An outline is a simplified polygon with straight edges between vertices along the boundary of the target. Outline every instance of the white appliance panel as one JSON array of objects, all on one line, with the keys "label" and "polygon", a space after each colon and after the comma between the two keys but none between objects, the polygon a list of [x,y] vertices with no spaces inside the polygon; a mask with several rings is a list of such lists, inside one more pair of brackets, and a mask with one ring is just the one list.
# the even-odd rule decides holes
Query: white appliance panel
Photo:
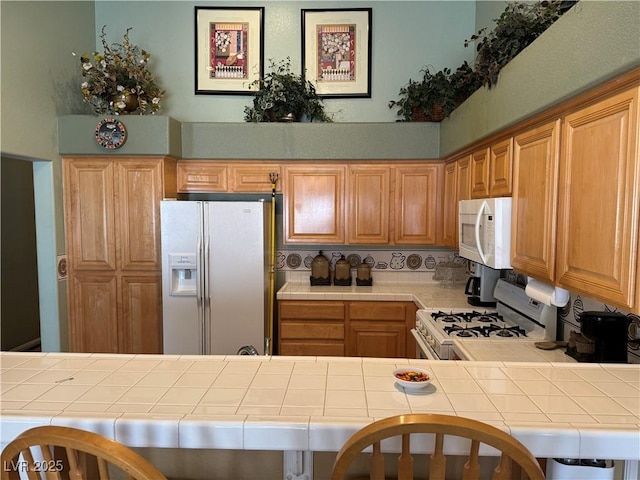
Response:
[{"label": "white appliance panel", "polygon": [[[163,310],[163,350],[165,354],[203,354],[203,307],[201,298],[202,288],[200,261],[203,227],[201,202],[161,201],[162,286]],[[191,294],[175,295],[176,277],[185,275],[187,269],[179,269],[180,257],[185,259],[185,268],[192,265],[191,258],[196,258],[196,271],[189,267],[191,277],[195,274],[196,291]]]},{"label": "white appliance panel", "polygon": [[237,354],[242,347],[251,346],[260,354],[264,353],[265,329],[268,304],[268,259],[270,231],[268,202],[213,202],[164,200],[161,204],[163,283],[163,334],[164,354]]},{"label": "white appliance panel", "polygon": [[459,252],[460,256],[495,269],[510,269],[511,208],[512,200],[509,196],[500,198],[494,198],[463,200],[459,201]]},{"label": "white appliance panel", "polygon": [[210,351],[216,354],[236,354],[241,346],[253,345],[260,354],[264,354],[265,328],[265,307],[267,303],[268,289],[267,275],[268,271],[266,208],[266,202],[211,202],[206,204],[208,208],[205,225],[208,236],[208,259],[207,263],[208,295],[207,312],[210,328],[206,333]]}]

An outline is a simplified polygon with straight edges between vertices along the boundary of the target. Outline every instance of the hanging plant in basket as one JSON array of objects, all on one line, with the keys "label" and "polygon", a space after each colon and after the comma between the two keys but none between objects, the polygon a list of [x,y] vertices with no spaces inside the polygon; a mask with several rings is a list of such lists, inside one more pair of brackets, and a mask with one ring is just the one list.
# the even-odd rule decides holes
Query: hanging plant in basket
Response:
[{"label": "hanging plant in basket", "polygon": [[250,122],[286,122],[299,121],[305,118],[310,121],[332,122],[331,118],[325,113],[322,99],[317,93],[313,83],[292,72],[290,57],[277,63],[273,59],[269,60],[270,71],[265,74],[263,78],[255,81],[250,85],[259,87],[254,96],[252,106],[244,107],[245,121]]},{"label": "hanging plant in basket", "polygon": [[103,48],[103,53],[95,51],[90,55],[84,52],[80,57],[83,80],[81,87],[83,102],[90,105],[96,114],[120,114],[124,113],[155,114],[160,110],[160,100],[165,92],[158,86],[155,76],[148,68],[150,54],[146,51],[131,43],[129,37],[131,27],[126,30],[123,43],[116,43],[108,44],[106,40],[105,25],[102,29],[100,36]]}]

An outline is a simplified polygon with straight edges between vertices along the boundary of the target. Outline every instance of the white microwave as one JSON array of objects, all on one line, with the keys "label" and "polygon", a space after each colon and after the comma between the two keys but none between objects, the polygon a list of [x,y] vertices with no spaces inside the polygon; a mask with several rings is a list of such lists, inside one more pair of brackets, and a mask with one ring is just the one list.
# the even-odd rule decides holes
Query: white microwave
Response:
[{"label": "white microwave", "polygon": [[495,269],[512,269],[510,262],[511,230],[511,213],[512,199],[508,197],[464,200],[459,201],[459,252],[460,256]]}]

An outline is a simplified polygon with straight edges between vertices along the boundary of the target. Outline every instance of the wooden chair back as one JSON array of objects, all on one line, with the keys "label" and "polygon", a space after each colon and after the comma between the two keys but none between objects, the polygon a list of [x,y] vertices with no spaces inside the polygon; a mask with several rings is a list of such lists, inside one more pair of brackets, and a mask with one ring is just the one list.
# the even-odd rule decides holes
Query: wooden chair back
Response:
[{"label": "wooden chair back", "polygon": [[420,474],[422,479],[428,472],[428,480],[445,480],[446,458],[444,453],[445,436],[463,437],[470,440],[470,447],[467,461],[464,466],[461,478],[465,480],[480,480],[479,452],[480,444],[486,444],[501,452],[499,463],[493,472],[492,480],[507,480],[512,478],[512,462],[518,465],[521,472],[527,475],[530,480],[544,480],[545,476],[537,460],[525,446],[512,436],[497,428],[476,420],[454,416],[434,414],[408,414],[386,418],[365,426],[350,437],[340,450],[333,465],[331,480],[344,480],[353,461],[368,447],[372,447],[369,468],[369,480],[385,480],[384,456],[381,449],[381,441],[394,437],[401,437],[401,452],[397,461],[397,480],[414,480],[414,460],[411,454],[411,434],[434,434],[433,443],[433,451],[430,456],[428,470],[425,463],[425,467]]},{"label": "wooden chair back", "polygon": [[1,454],[2,468],[0,472],[0,480],[17,480],[25,476],[30,480],[110,480],[110,473],[120,479],[123,472],[128,480],[167,480],[163,474],[144,458],[126,446],[96,433],[69,427],[57,426],[43,426],[30,429],[21,434],[4,448]]}]

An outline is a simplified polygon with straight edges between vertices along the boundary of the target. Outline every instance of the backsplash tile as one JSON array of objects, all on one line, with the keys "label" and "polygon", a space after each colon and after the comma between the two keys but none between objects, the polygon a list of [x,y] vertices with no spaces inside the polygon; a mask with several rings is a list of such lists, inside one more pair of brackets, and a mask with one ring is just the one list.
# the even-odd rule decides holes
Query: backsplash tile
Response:
[{"label": "backsplash tile", "polygon": [[[447,250],[406,250],[402,249],[386,250],[322,250],[322,254],[330,261],[330,265],[332,269],[343,254],[354,268],[363,261],[372,267],[372,272],[380,271],[425,272],[433,272],[438,263],[446,261],[464,261],[456,252]],[[313,258],[318,254],[320,250],[310,250],[280,250],[276,252],[276,269],[282,271],[293,271],[310,270]]]}]

